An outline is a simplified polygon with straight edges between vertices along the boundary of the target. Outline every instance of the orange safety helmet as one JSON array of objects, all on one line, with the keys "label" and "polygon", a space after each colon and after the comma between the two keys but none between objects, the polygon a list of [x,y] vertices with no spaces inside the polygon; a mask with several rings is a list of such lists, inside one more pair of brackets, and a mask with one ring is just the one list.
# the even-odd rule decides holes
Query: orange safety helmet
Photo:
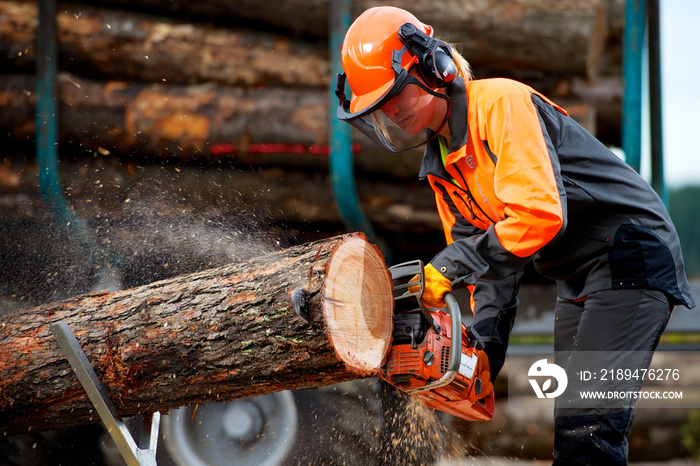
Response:
[{"label": "orange safety helmet", "polygon": [[[433,34],[432,27],[421,22],[411,13],[396,7],[383,6],[368,9],[357,18],[347,31],[341,50],[341,61],[352,93],[349,109],[352,113],[361,112],[381,100],[395,84],[395,72],[392,68],[392,56],[394,51],[403,49],[403,44],[399,38],[398,31],[406,23],[411,23],[431,38]],[[406,51],[401,58],[401,67],[407,71],[417,62],[417,58]]]},{"label": "orange safety helmet", "polygon": [[[341,51],[341,60],[344,72],[336,76],[335,93],[339,100],[337,117],[349,123],[379,144],[393,152],[401,152],[420,146],[432,140],[447,122],[451,108],[451,101],[445,93],[436,92],[437,88],[446,86],[455,78],[456,70],[449,45],[432,37],[433,31],[432,27],[421,22],[409,12],[395,7],[384,6],[371,8],[362,13],[348,29]],[[439,128],[428,136],[412,140],[402,133],[398,126],[380,123],[373,114],[410,84],[418,86],[425,91],[447,102],[446,112]],[[422,81],[408,73],[415,64]],[[350,99],[346,99],[345,90],[346,80],[352,91]]]}]

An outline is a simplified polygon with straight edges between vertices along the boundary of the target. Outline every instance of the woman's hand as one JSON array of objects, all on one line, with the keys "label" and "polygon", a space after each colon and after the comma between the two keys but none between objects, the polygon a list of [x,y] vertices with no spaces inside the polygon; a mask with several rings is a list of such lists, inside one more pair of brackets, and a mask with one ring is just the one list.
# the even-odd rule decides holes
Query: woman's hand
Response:
[{"label": "woman's hand", "polygon": [[[427,307],[432,307],[441,308],[446,306],[443,298],[445,293],[452,292],[451,281],[442,275],[431,263],[424,267],[425,285],[422,300]],[[415,292],[419,290],[418,286],[410,287],[409,292]],[[415,282],[419,281],[419,277],[417,274],[409,283]]]}]

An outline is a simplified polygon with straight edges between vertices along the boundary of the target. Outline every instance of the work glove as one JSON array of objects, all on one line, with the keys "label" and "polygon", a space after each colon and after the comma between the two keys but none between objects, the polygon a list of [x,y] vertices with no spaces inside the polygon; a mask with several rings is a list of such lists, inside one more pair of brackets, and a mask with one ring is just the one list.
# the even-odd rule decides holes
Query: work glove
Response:
[{"label": "work glove", "polygon": [[[431,263],[424,267],[425,285],[422,297],[423,303],[428,307],[432,307],[441,308],[446,306],[443,298],[445,293],[452,292],[451,281],[442,275]],[[419,286],[409,287],[409,292],[415,292],[419,291]],[[419,281],[419,275],[415,275],[409,282]]]}]

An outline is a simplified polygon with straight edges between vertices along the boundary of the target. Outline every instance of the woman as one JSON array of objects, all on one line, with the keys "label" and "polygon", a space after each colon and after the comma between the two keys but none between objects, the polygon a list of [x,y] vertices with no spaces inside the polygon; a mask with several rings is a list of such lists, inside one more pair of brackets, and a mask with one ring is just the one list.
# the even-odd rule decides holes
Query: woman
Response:
[{"label": "woman", "polygon": [[[432,187],[448,245],[426,266],[426,288],[423,299],[428,306],[443,307],[443,294],[457,287],[472,286],[473,327],[484,337],[494,379],[502,366],[518,302],[517,294],[523,267],[531,261],[541,274],[556,281],[558,294],[555,310],[555,362],[570,371],[569,383],[573,384],[573,356],[595,350],[598,364],[617,363],[621,354],[644,354],[635,364],[646,368],[674,305],[695,306],[684,271],[679,240],[661,200],[641,177],[567,115],[566,111],[526,85],[507,79],[473,80],[467,62],[447,44],[433,38],[433,30],[406,11],[391,6],[368,9],[349,28],[341,51],[344,74],[338,76],[336,92],[339,98],[338,117],[352,124],[384,147],[396,153],[425,143],[425,151],[420,174]],[[554,464],[627,464],[627,439],[634,413],[633,401],[615,405],[578,406],[572,398],[556,397]],[[616,390],[639,390],[641,381],[617,383]],[[345,80],[353,92],[349,100],[345,96]]]}]

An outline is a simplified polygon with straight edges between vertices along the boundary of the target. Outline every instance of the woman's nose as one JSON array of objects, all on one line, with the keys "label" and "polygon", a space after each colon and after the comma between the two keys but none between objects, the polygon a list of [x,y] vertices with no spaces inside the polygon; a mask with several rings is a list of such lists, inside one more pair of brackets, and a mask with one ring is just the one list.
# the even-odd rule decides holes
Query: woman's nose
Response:
[{"label": "woman's nose", "polygon": [[397,115],[399,111],[399,108],[394,101],[396,99],[391,99],[379,109],[385,114],[385,116],[391,119]]}]

